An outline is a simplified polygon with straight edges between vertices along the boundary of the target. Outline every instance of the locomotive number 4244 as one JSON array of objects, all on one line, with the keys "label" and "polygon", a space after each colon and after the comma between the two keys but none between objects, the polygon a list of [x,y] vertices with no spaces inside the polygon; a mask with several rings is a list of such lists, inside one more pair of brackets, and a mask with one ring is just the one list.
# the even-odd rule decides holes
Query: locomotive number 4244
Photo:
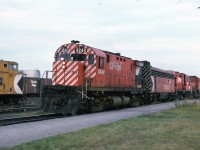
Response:
[{"label": "locomotive number 4244", "polygon": [[83,48],[78,48],[74,50],[76,51],[74,52],[81,53],[87,53],[87,49]]}]

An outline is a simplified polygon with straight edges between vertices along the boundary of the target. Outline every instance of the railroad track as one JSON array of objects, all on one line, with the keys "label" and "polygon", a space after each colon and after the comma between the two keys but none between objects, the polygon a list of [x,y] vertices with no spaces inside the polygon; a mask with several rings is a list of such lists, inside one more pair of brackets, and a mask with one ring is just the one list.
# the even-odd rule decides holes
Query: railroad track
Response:
[{"label": "railroad track", "polygon": [[38,110],[42,109],[41,105],[42,105],[41,99],[33,99],[29,98],[29,99],[18,104],[6,105],[5,104],[1,105],[0,106],[0,114],[8,113],[19,112],[29,111]]},{"label": "railroad track", "polygon": [[31,111],[36,110],[40,110],[43,108],[40,106],[22,106],[24,107],[14,108],[1,108],[0,110],[0,114],[8,113],[19,112]]},{"label": "railroad track", "polygon": [[[10,125],[15,124],[29,122],[31,122],[45,120],[59,118],[66,117],[66,115],[61,114],[57,114],[53,113],[51,114],[36,115],[28,116],[18,117],[8,118],[0,119],[0,126]],[[194,101],[188,100],[187,103],[197,102],[200,100],[192,100]],[[184,104],[184,101],[180,101],[178,102],[183,102]]]},{"label": "railroad track", "polygon": [[44,115],[38,115],[28,116],[20,117],[8,118],[0,119],[0,126],[10,125],[15,124],[22,123],[31,122],[45,120],[59,118],[64,117],[64,115],[62,114],[48,114]]}]

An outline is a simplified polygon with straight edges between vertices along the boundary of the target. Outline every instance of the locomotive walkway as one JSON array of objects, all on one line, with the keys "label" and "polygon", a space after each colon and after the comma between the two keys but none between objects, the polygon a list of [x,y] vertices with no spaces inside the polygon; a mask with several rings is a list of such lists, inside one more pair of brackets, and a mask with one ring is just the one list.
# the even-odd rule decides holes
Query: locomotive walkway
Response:
[{"label": "locomotive walkway", "polygon": [[94,126],[101,124],[104,124],[117,121],[119,120],[137,116],[150,113],[157,112],[175,107],[173,102],[168,102],[170,103],[165,103],[145,106],[132,108],[123,109],[105,112],[96,113],[70,117],[53,119],[52,120],[48,120],[18,124],[6,126],[1,126],[0,129],[0,148],[2,148],[14,146],[22,143],[31,141],[39,139],[64,133],[67,133]]}]

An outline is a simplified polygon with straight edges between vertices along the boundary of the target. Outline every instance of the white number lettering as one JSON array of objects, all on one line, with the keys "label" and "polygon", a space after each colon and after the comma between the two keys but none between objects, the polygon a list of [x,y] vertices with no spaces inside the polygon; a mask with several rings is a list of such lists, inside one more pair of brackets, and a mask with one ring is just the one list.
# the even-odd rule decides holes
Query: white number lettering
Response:
[{"label": "white number lettering", "polygon": [[100,69],[98,70],[98,74],[104,74],[106,72],[104,70]]},{"label": "white number lettering", "polygon": [[81,48],[77,48],[75,51],[75,52],[80,53],[87,53],[87,49]]}]

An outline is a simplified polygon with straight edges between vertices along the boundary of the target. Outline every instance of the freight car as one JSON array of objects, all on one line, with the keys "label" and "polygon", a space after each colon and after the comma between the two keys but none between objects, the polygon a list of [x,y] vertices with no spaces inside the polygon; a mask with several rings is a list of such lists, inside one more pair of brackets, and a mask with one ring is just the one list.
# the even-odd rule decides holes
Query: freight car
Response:
[{"label": "freight car", "polygon": [[2,102],[7,104],[11,102],[18,103],[18,101],[23,99],[23,76],[18,70],[18,63],[11,61],[0,60],[0,103],[2,103]]},{"label": "freight car", "polygon": [[44,78],[39,78],[29,77],[25,77],[24,80],[24,93],[26,97],[41,97],[42,91],[42,87],[45,85],[51,85],[51,79],[47,79],[47,80]]},{"label": "freight car", "polygon": [[42,87],[45,85],[51,85],[51,79],[45,78],[41,78],[40,75],[40,71],[38,70],[21,70],[19,71],[23,74],[24,78],[24,84],[23,82],[24,90],[24,95],[27,97],[41,97],[42,91]]},{"label": "freight car", "polygon": [[77,41],[72,41],[71,43],[60,46],[55,53],[55,60],[53,64],[52,86],[44,86],[43,91],[43,103],[46,111],[57,113],[72,114],[82,111],[100,111],[104,109],[116,107],[134,106],[151,103],[155,101],[163,101],[176,99],[175,98],[176,93],[175,84],[176,79],[172,71],[168,71],[152,67],[148,61],[142,61],[134,60],[130,58],[122,56],[118,53],[114,53],[102,50],[81,44]]}]

